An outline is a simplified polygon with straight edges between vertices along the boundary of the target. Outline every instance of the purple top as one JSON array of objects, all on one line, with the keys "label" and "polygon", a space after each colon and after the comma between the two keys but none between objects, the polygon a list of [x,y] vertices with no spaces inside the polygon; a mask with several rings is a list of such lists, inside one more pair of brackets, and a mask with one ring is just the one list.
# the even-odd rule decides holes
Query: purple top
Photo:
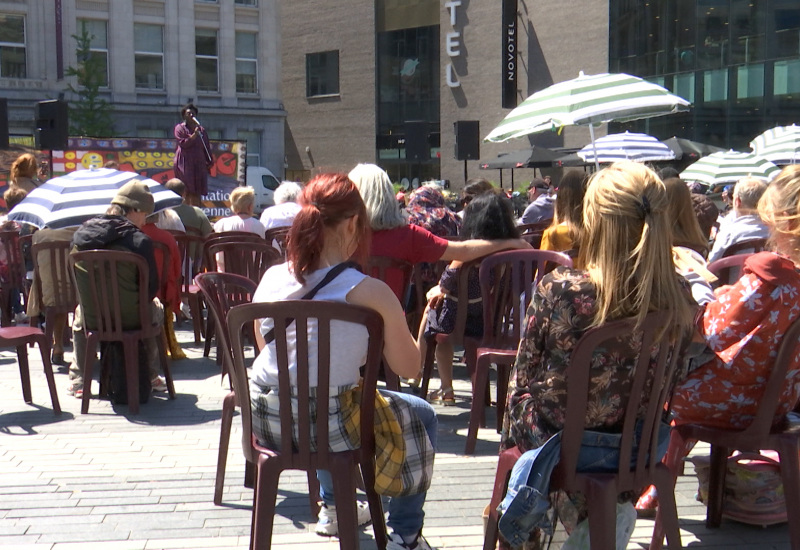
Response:
[{"label": "purple top", "polygon": [[208,193],[208,170],[213,164],[213,160],[210,156],[210,144],[207,133],[201,125],[200,132],[202,140],[190,139],[193,133],[183,122],[174,127],[174,135],[178,144],[174,159],[174,166],[175,176],[184,182],[188,193],[202,195]]}]

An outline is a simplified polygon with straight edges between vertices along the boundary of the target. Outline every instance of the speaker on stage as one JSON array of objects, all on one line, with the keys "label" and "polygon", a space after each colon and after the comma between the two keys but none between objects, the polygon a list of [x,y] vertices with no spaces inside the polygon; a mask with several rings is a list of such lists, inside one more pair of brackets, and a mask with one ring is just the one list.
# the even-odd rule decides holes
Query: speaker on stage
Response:
[{"label": "speaker on stage", "polygon": [[429,123],[425,121],[407,121],[405,124],[405,140],[406,160],[413,161],[426,161],[430,159],[430,146],[428,141],[429,127]]},{"label": "speaker on stage", "polygon": [[35,107],[35,117],[36,121],[35,138],[35,145],[37,149],[52,150],[63,150],[67,148],[69,131],[68,124],[68,109],[67,102],[62,100],[48,100],[38,102]]},{"label": "speaker on stage", "polygon": [[0,98],[0,149],[8,149],[9,145],[9,132],[8,113],[7,98]]},{"label": "speaker on stage", "polygon": [[458,160],[477,160],[480,156],[480,125],[479,121],[454,121],[455,143],[455,158]]}]

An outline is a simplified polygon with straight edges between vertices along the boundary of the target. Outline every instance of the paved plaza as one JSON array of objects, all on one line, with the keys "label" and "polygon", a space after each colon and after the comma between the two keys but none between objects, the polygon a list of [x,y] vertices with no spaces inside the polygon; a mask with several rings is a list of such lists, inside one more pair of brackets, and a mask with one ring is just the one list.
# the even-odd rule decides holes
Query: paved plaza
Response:
[{"label": "paved plaza", "polygon": [[[88,415],[80,415],[80,401],[68,395],[66,367],[57,367],[56,379],[63,415],[53,415],[37,349],[30,349],[33,405],[24,404],[14,351],[0,350],[0,547],[4,550],[71,550],[248,549],[252,491],[243,487],[244,469],[238,415],[234,421],[222,507],[212,503],[222,400],[226,392],[213,359],[202,358],[202,347],[194,346],[187,322],[177,332],[189,359],[171,363],[178,399],[169,402],[165,394],[156,394],[137,416],[129,416],[127,406],[113,406],[106,400],[92,399]],[[495,471],[498,436],[493,429],[481,430],[475,456],[463,456],[468,414],[469,389],[463,368],[456,367],[458,407],[436,407],[440,415],[440,440],[433,483],[426,504],[425,535],[434,548],[475,550],[482,547],[482,510],[489,500]],[[691,548],[789,549],[787,526],[761,528],[725,521],[721,529],[709,530],[704,527],[705,508],[694,499],[697,483],[690,465],[679,481],[677,495],[684,545]],[[338,540],[319,537],[312,532],[315,520],[309,512],[305,474],[288,472],[281,479],[273,541],[274,548],[301,549],[338,549]],[[639,520],[629,548],[646,549],[650,539],[652,521]],[[370,527],[363,530],[361,548],[375,549]],[[552,547],[558,548],[565,535],[559,532]]]}]

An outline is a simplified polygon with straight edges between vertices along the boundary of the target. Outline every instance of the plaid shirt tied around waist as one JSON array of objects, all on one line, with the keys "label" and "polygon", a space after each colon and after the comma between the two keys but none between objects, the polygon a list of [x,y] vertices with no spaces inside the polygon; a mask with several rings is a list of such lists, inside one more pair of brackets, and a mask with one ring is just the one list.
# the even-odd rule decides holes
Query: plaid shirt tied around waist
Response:
[{"label": "plaid shirt tied around waist", "polygon": [[[393,397],[392,392],[380,390],[375,394],[374,430],[376,451],[375,464],[376,476],[375,489],[379,494],[390,496],[404,496],[424,492],[429,488],[432,477],[434,457],[435,453],[422,422],[404,401]],[[329,451],[338,452],[356,449],[360,446],[360,407],[362,392],[360,386],[347,385],[329,388]],[[278,390],[274,387],[260,386],[254,383],[251,386],[251,405],[253,417],[253,430],[259,443],[270,449],[280,449],[281,440]],[[315,452],[317,407],[316,388],[310,388],[311,448]],[[299,439],[297,423],[292,423],[292,444],[297,445]],[[296,388],[292,387],[292,404],[293,418],[297,413]]]}]

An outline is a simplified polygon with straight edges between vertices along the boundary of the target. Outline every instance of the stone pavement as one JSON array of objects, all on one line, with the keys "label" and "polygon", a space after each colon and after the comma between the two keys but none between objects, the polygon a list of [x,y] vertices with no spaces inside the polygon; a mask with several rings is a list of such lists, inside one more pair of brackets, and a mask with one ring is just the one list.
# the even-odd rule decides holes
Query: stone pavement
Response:
[{"label": "stone pavement", "polygon": [[[171,364],[178,398],[170,402],[164,394],[155,394],[136,417],[128,414],[127,406],[112,406],[108,401],[93,399],[87,415],[80,415],[79,400],[67,395],[66,367],[57,368],[56,380],[63,413],[60,417],[53,416],[37,350],[30,350],[33,405],[23,403],[15,354],[10,350],[0,350],[0,548],[7,550],[71,550],[248,549],[252,491],[243,487],[244,463],[240,448],[240,428],[235,417],[222,507],[212,503],[222,397],[226,394],[214,361],[202,358],[202,348],[194,346],[188,323],[177,334],[189,358]],[[426,505],[425,535],[435,549],[478,549],[482,547],[482,509],[489,501],[496,464],[498,435],[491,429],[481,430],[475,456],[462,455],[468,419],[469,388],[463,368],[456,367],[458,407],[436,407],[440,415],[440,441],[433,484]],[[693,548],[789,548],[786,525],[763,529],[725,521],[721,529],[709,530],[704,527],[705,508],[695,501],[696,482],[690,465],[678,484],[677,494],[684,545]],[[314,520],[309,513],[305,474],[289,472],[282,476],[272,545],[277,548],[337,549],[338,541],[313,534]],[[639,520],[629,548],[646,549],[652,530],[652,521]],[[370,528],[363,529],[362,549],[375,548]],[[552,548],[558,548],[565,535],[560,531]]]}]

